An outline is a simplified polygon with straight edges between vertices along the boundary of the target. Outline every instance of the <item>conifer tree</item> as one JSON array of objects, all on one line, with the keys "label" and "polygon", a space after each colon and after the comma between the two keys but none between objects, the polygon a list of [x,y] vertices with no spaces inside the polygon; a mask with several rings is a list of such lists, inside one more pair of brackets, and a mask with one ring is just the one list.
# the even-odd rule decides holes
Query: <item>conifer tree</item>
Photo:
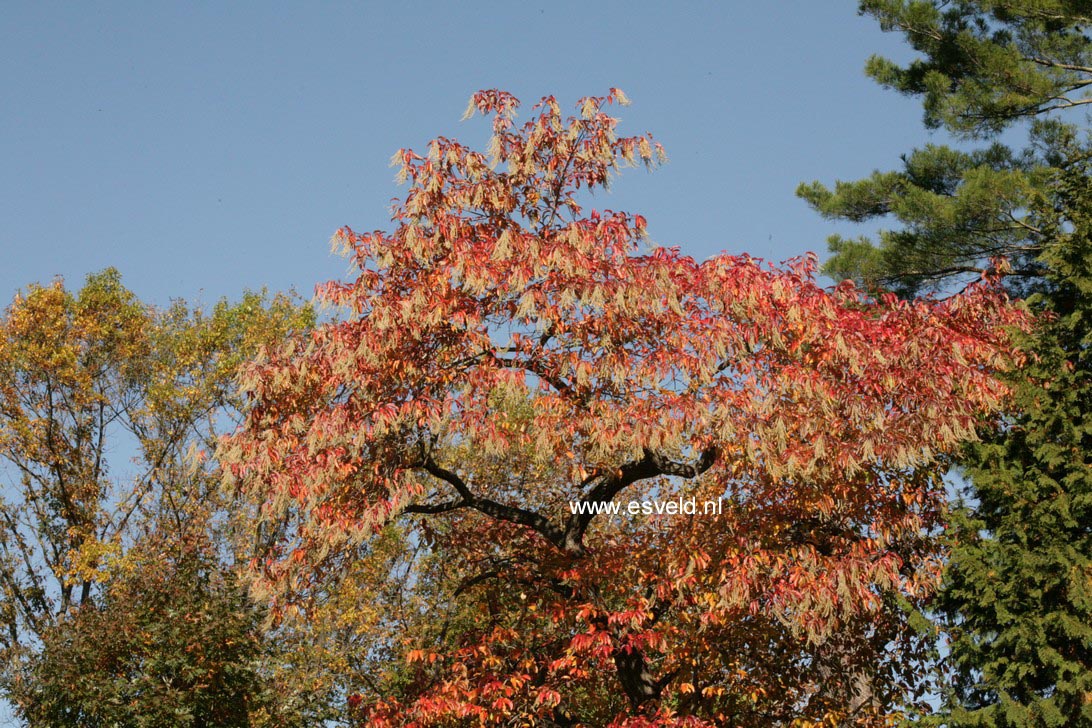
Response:
[{"label": "conifer tree", "polygon": [[1028,301],[1044,318],[1040,328],[1026,344],[1030,360],[1013,381],[1018,413],[998,435],[971,448],[966,465],[974,486],[975,508],[963,511],[954,524],[955,544],[939,606],[951,630],[951,660],[956,676],[948,702],[952,709],[947,726],[1092,726],[1092,409],[1092,183],[1085,163],[1063,171],[1056,201],[1067,211],[1068,225],[1048,231],[1052,239],[1044,250],[1047,290]]},{"label": "conifer tree", "polygon": [[[1050,188],[1053,170],[1063,164],[1066,152],[1080,137],[1079,108],[1092,100],[1086,92],[1092,84],[1092,44],[1085,33],[1092,19],[1092,5],[1064,0],[962,0],[955,2],[908,0],[865,0],[860,11],[875,17],[885,31],[899,31],[922,57],[902,67],[883,57],[871,57],[865,71],[882,85],[923,99],[925,126],[945,129],[962,140],[989,140],[989,145],[975,150],[932,144],[903,155],[901,170],[874,173],[859,181],[839,181],[831,188],[816,182],[801,185],[797,193],[825,217],[852,221],[893,220],[899,224],[874,238],[832,236],[826,271],[835,278],[852,278],[894,289],[905,295],[945,289],[960,281],[977,278],[996,256],[1008,257],[1010,288],[1019,295],[1033,291],[1045,273],[1040,257],[1044,244],[1043,221],[1027,214],[1036,195]],[[1029,141],[1022,150],[1001,143],[1000,132],[1026,125]]]}]

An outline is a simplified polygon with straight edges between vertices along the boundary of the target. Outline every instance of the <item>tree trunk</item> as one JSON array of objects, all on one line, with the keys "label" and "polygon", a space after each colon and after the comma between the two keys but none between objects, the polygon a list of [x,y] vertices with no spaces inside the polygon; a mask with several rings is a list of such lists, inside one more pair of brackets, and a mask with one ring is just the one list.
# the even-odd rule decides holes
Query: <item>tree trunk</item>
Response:
[{"label": "tree trunk", "polygon": [[647,701],[659,698],[663,686],[649,673],[646,661],[642,652],[630,645],[616,649],[613,656],[621,685],[629,700],[632,708],[636,710]]}]

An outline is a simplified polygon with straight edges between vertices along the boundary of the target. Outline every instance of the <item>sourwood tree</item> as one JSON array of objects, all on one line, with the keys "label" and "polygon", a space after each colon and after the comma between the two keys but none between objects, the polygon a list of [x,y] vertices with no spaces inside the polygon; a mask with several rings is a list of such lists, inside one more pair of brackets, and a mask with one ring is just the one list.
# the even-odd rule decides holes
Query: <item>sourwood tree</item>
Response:
[{"label": "sourwood tree", "polygon": [[[614,89],[607,96],[584,98],[571,118],[549,96],[518,126],[516,98],[499,90],[475,93],[468,111],[492,117],[493,137],[484,154],[442,137],[422,155],[404,149],[394,157],[410,189],[393,210],[394,232],[341,230],[337,238],[356,267],[356,278],[320,288],[343,316],[262,353],[241,379],[250,399],[244,424],[218,450],[230,483],[261,501],[260,588],[284,615],[313,609],[313,597],[381,535],[426,556],[391,574],[435,626],[403,636],[377,628],[375,650],[390,655],[381,680],[347,696],[362,725],[735,726],[886,725],[915,701],[924,638],[910,621],[913,606],[933,592],[942,560],[935,534],[944,522],[943,476],[953,451],[996,411],[1007,391],[994,374],[1012,363],[1007,329],[1023,317],[988,280],[943,303],[868,297],[849,282],[829,291],[817,285],[810,256],[779,268],[745,256],[718,255],[700,263],[676,250],[649,244],[642,215],[589,208],[588,193],[603,188],[622,165],[655,165],[664,155],[651,137],[618,137],[608,107],[626,98]],[[721,504],[716,514],[678,517],[630,510],[631,500],[663,503],[678,498]]]}]

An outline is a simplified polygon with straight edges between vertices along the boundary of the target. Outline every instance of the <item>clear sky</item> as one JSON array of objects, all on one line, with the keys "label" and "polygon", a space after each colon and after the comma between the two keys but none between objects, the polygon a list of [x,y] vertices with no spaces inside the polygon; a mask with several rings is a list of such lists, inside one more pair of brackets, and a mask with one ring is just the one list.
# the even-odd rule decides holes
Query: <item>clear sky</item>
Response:
[{"label": "clear sky", "polygon": [[916,102],[875,86],[861,70],[869,53],[906,56],[900,42],[857,14],[852,0],[760,2],[631,2],[136,3],[6,3],[0,13],[0,302],[28,283],[62,275],[75,287],[90,272],[114,265],[141,298],[161,305],[176,297],[208,301],[262,286],[311,294],[316,283],[345,274],[346,262],[330,254],[328,239],[343,224],[366,230],[389,227],[388,204],[399,193],[388,158],[400,147],[422,148],[436,134],[484,141],[485,121],[458,121],[473,90],[494,86],[515,92],[527,105],[550,93],[570,108],[578,97],[620,86],[634,103],[621,111],[621,134],[651,132],[663,142],[672,161],[653,175],[637,169],[623,175],[600,206],[643,213],[656,243],[679,246],[699,260],[724,249],[779,260],[811,250],[824,251],[826,235],[835,230],[792,194],[801,180],[853,178],[897,164],[899,154],[926,140]]}]

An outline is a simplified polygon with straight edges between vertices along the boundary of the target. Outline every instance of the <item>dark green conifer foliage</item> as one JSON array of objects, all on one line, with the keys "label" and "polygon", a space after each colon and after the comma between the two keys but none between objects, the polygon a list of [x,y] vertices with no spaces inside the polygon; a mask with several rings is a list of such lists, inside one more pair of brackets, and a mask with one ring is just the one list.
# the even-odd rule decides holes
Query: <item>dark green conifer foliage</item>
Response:
[{"label": "dark green conifer foliage", "polygon": [[979,278],[994,257],[1006,256],[1011,267],[1009,286],[1020,293],[1043,274],[1037,259],[1042,243],[1042,231],[1024,213],[1030,200],[1049,176],[1050,166],[1034,150],[1018,155],[1000,144],[971,153],[933,144],[903,156],[903,170],[877,173],[856,182],[836,182],[833,191],[816,182],[800,186],[797,192],[825,217],[859,222],[891,216],[903,227],[879,232],[878,240],[832,236],[827,241],[832,254],[823,271],[836,279],[852,278],[868,286],[878,285],[908,296],[939,289],[956,281]]},{"label": "dark green conifer foliage", "polygon": [[1092,80],[1092,54],[1086,33],[1092,7],[1087,0],[862,0],[859,10],[876,18],[884,31],[901,31],[910,45],[923,57],[903,67],[877,55],[869,59],[865,72],[884,86],[923,98],[926,125],[932,128],[944,127],[965,137],[993,136],[1015,120],[1092,103],[1088,93]]},{"label": "dark green conifer foliage", "polygon": [[1012,377],[1018,415],[992,438],[971,448],[966,464],[977,504],[960,512],[953,525],[953,550],[939,606],[951,636],[951,667],[955,677],[947,702],[952,710],[944,723],[950,726],[1092,726],[1092,347],[1092,181],[1084,164],[1065,170],[1054,202],[1067,210],[1068,225],[1051,231],[1044,255],[1047,290],[1028,301],[1044,317],[1040,329],[1024,343],[1029,355],[1028,363]]}]

